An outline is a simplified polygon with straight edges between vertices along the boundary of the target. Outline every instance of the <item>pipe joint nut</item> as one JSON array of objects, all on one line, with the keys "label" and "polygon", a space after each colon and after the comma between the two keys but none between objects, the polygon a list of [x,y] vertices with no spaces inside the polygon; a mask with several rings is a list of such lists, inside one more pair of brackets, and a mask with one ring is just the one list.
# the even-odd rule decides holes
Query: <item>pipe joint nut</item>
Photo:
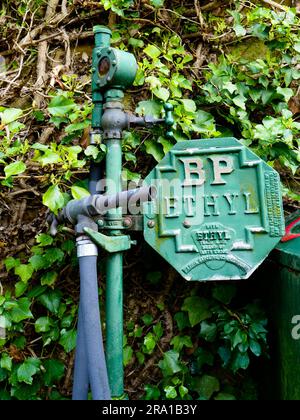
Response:
[{"label": "pipe joint nut", "polygon": [[97,246],[90,240],[88,239],[84,239],[82,240],[78,240],[76,246],[77,244],[77,256],[78,258],[82,257],[93,256],[98,256],[98,250]]}]

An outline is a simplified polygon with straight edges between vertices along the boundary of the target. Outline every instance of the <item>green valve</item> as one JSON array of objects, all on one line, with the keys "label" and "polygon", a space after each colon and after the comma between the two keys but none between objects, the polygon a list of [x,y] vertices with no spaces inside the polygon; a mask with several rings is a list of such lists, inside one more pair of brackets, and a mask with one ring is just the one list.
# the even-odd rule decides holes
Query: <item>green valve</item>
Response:
[{"label": "green valve", "polygon": [[111,35],[111,31],[107,28],[100,26],[94,26],[95,40],[95,47],[93,50],[93,60],[92,90],[94,91],[108,89],[108,88],[125,90],[127,88],[132,85],[136,75],[137,69],[137,63],[135,57],[130,53],[110,47]]}]

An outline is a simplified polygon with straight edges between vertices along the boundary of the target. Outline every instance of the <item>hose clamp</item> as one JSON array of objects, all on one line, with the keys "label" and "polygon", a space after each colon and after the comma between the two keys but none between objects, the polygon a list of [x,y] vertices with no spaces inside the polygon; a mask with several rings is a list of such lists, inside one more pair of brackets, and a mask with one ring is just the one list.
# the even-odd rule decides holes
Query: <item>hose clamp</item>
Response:
[{"label": "hose clamp", "polygon": [[76,242],[77,250],[77,256],[78,258],[82,257],[93,256],[98,256],[98,249],[96,245],[89,239],[84,239],[81,237],[79,237]]}]

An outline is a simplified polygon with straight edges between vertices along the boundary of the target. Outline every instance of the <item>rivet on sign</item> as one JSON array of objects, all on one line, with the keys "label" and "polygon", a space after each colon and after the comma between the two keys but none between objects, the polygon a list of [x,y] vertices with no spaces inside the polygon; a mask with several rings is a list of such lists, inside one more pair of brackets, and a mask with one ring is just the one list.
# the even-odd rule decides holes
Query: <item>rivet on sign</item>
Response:
[{"label": "rivet on sign", "polygon": [[132,220],[129,218],[125,218],[123,222],[123,226],[126,227],[130,227],[132,224]]},{"label": "rivet on sign", "polygon": [[183,226],[186,228],[190,228],[191,226],[190,222],[186,220],[183,222]]},{"label": "rivet on sign", "polygon": [[153,228],[155,226],[155,222],[153,220],[149,220],[151,221],[148,221],[147,225],[149,228]]}]

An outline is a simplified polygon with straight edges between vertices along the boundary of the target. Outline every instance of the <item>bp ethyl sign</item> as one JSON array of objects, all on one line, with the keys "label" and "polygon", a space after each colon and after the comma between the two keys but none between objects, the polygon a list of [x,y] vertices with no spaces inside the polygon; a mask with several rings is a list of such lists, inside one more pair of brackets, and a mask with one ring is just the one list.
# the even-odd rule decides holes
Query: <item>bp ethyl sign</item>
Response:
[{"label": "bp ethyl sign", "polygon": [[276,245],[284,233],[284,223],[279,175],[261,159],[234,138],[183,141],[176,144],[173,148],[146,178],[147,184],[155,186],[157,193],[156,200],[145,204],[144,213],[144,239],[187,280],[224,280],[248,278]]}]

